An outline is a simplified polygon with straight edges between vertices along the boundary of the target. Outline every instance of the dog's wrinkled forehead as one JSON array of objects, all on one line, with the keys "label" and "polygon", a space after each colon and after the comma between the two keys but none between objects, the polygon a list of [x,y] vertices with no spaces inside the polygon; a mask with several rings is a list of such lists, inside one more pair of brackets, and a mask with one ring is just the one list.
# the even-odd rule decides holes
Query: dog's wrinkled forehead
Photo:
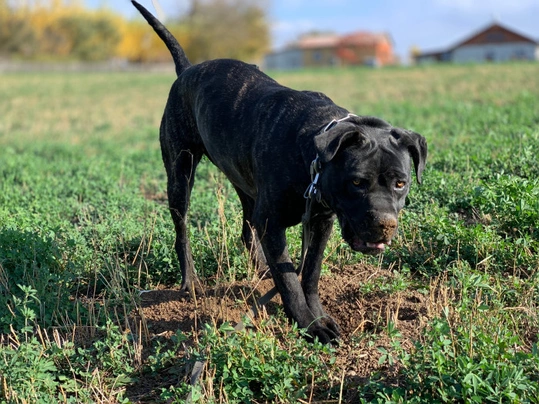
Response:
[{"label": "dog's wrinkled forehead", "polygon": [[[334,129],[340,133],[335,136],[342,136],[342,140],[337,151],[337,155],[345,151],[354,150],[361,153],[364,158],[368,157],[380,151],[392,154],[405,152],[405,150],[400,142],[402,136],[397,129],[392,127],[386,128],[382,128],[359,125],[353,128],[349,128],[343,126]],[[351,130],[352,135],[349,134]]]},{"label": "dog's wrinkled forehead", "polygon": [[409,172],[411,163],[410,155],[407,149],[402,146],[399,142],[399,134],[392,130],[367,128],[364,131],[360,129],[361,135],[357,141],[352,141],[344,145],[334,158],[335,162],[347,170],[362,169],[368,169],[377,170],[382,172],[386,170],[399,171],[404,173]]},{"label": "dog's wrinkled forehead", "polygon": [[370,150],[381,150],[386,153],[392,154],[399,153],[408,153],[401,140],[403,135],[397,128],[381,128],[359,127],[359,133],[361,134],[362,140],[360,143],[361,147]]},{"label": "dog's wrinkled forehead", "polygon": [[414,132],[392,126],[386,122],[377,118],[370,117],[362,118],[358,117],[349,121],[339,123],[328,131],[323,132],[314,137],[315,146],[322,164],[330,162],[334,157],[344,151],[348,154],[357,152],[363,159],[368,159],[377,152],[382,151],[385,155],[383,161],[402,162],[406,168],[410,163],[410,158],[412,159],[415,167],[417,181],[420,183],[427,155],[427,146],[424,137]]}]

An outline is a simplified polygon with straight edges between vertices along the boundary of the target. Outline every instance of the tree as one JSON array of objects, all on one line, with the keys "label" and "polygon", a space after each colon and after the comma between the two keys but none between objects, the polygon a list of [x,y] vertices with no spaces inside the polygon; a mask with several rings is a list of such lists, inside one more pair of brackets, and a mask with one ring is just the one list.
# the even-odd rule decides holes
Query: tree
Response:
[{"label": "tree", "polygon": [[266,14],[266,8],[263,1],[251,0],[193,0],[190,13],[179,21],[188,27],[190,39],[189,44],[182,44],[189,58],[194,62],[198,62],[209,59],[218,58],[232,58],[249,61],[254,61],[262,56],[269,47],[269,26]]},{"label": "tree", "polygon": [[[53,59],[104,60],[116,56],[139,62],[170,61],[170,55],[164,44],[141,19],[126,21],[123,17],[104,10],[88,10],[84,8],[82,0],[0,0],[0,54],[28,59]],[[269,30],[266,12],[265,0],[192,0],[190,13],[174,22],[166,24],[170,31],[174,34],[193,62],[214,58],[235,58],[255,63],[269,47]]]},{"label": "tree", "polygon": [[38,37],[36,30],[32,26],[29,20],[25,17],[24,13],[18,12],[14,8],[7,0],[0,0],[0,54],[11,54],[18,53],[27,56],[32,55],[37,47]]},{"label": "tree", "polygon": [[0,52],[7,55],[28,58],[53,59],[73,58],[81,60],[102,60],[107,59],[115,55],[120,39],[120,33],[118,27],[124,21],[119,17],[105,11],[88,11],[81,6],[79,0],[26,0],[22,1],[8,0],[0,0]]},{"label": "tree", "polygon": [[110,18],[105,14],[96,14],[92,15],[73,15],[60,18],[57,24],[58,31],[63,34],[64,42],[70,43],[70,55],[75,58],[80,60],[87,61],[106,60],[115,55],[116,49],[120,41],[120,35],[112,18]]}]

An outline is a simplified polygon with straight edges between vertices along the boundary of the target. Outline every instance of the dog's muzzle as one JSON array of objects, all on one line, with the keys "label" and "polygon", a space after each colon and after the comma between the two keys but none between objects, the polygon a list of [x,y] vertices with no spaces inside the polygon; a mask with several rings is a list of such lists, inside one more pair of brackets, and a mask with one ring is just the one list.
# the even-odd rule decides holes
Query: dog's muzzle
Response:
[{"label": "dog's muzzle", "polygon": [[353,226],[350,220],[340,220],[343,238],[350,246],[354,250],[364,254],[375,255],[383,252],[387,246],[391,245],[391,241],[395,234],[398,226],[397,219],[393,215],[387,214],[378,215],[368,214],[369,218],[360,225]]}]

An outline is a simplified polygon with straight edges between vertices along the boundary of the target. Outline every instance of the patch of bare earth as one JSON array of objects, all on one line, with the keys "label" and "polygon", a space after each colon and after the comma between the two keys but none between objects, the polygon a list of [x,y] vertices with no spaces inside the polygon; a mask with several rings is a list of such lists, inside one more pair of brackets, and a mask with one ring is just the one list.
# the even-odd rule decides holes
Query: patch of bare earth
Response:
[{"label": "patch of bare earth", "polygon": [[[429,310],[429,297],[415,291],[406,291],[390,293],[374,292],[365,294],[361,292],[360,285],[379,277],[393,277],[391,272],[368,266],[357,265],[331,269],[332,273],[322,277],[320,284],[320,296],[327,313],[333,317],[341,327],[342,339],[337,349],[335,375],[336,385],[343,388],[342,402],[354,402],[359,388],[373,372],[379,371],[391,377],[396,374],[397,368],[385,364],[379,365],[380,352],[378,348],[391,346],[385,330],[389,321],[393,322],[402,336],[400,340],[403,348],[409,348],[425,326]],[[141,309],[136,317],[144,327],[147,337],[168,340],[179,330],[190,334],[193,343],[203,323],[220,324],[227,321],[234,325],[241,320],[255,300],[274,287],[271,278],[249,282],[245,281],[208,288],[205,296],[198,296],[196,301],[187,298],[185,294],[175,289],[159,289],[141,294]],[[144,376],[140,382],[128,388],[127,394],[133,402],[156,402],[160,389],[179,384],[179,380],[188,380],[190,369],[171,369],[153,376]],[[281,304],[280,296],[276,296],[266,307],[267,312],[274,313]]]}]

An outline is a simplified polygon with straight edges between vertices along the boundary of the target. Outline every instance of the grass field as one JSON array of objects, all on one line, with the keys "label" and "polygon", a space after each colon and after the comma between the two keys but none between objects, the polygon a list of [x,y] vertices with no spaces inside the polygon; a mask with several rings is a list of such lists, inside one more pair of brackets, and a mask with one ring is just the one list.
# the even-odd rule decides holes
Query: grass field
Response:
[{"label": "grass field", "polygon": [[[304,71],[273,74],[278,81],[293,88],[323,91],[339,104],[360,115],[375,115],[427,137],[429,156],[421,187],[414,184],[402,216],[398,239],[382,257],[366,257],[351,252],[334,231],[324,264],[324,284],[331,284],[335,271],[362,267],[385,274],[352,285],[362,299],[410,295],[426,302],[420,328],[410,338],[396,316],[387,315],[370,327],[363,328],[338,349],[306,344],[278,313],[257,322],[244,333],[226,337],[227,326],[217,314],[198,326],[198,334],[176,329],[165,338],[133,325],[141,307],[141,290],[164,288],[173,290],[179,282],[173,228],[166,206],[166,180],[158,143],[159,122],[174,75],[170,74],[115,73],[103,74],[3,74],[0,83],[0,403],[107,402],[182,402],[190,391],[196,403],[290,402],[539,403],[539,64],[524,64]],[[257,280],[239,238],[241,226],[240,204],[229,184],[206,160],[198,170],[190,216],[190,229],[195,265],[210,286]],[[360,380],[345,370],[342,357],[359,351],[374,353],[374,364]],[[189,386],[189,368],[201,356],[208,360],[207,370],[198,386]],[[290,229],[291,254],[299,255],[300,230]],[[144,383],[144,392],[132,393]]]}]

